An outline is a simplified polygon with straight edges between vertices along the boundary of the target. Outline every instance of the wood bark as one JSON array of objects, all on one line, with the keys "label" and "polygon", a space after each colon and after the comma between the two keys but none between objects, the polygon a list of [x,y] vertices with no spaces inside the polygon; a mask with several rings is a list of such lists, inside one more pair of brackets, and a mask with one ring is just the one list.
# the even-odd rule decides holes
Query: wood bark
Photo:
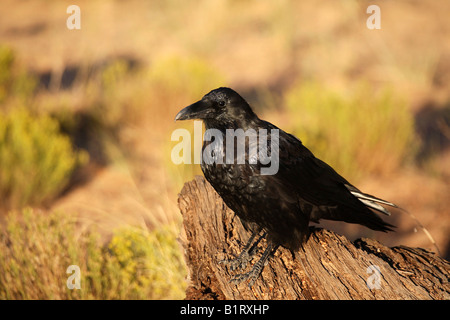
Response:
[{"label": "wood bark", "polygon": [[259,244],[257,253],[244,271],[231,272],[227,266],[217,263],[223,259],[229,259],[239,254],[250,235],[243,227],[239,219],[226,205],[220,197],[203,177],[197,176],[194,180],[185,184],[179,196],[178,203],[183,218],[184,230],[181,239],[189,272],[190,283],[186,292],[186,299],[450,299],[450,263],[434,253],[422,249],[403,246],[389,248],[374,240],[364,238],[351,242],[346,238],[331,231],[310,227],[311,234],[305,245],[296,252],[280,247],[268,262],[259,278],[250,289],[245,281],[237,285],[229,282],[236,273],[247,272],[257,260],[265,245],[264,240]]}]

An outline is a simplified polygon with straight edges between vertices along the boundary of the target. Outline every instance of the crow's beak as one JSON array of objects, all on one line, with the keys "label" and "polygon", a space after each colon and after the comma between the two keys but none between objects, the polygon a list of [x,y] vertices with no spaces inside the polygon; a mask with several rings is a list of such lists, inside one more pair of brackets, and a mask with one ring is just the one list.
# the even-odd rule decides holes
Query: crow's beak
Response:
[{"label": "crow's beak", "polygon": [[202,100],[188,106],[183,109],[176,115],[175,120],[176,121],[180,120],[201,119],[208,113],[208,104],[206,103]]}]

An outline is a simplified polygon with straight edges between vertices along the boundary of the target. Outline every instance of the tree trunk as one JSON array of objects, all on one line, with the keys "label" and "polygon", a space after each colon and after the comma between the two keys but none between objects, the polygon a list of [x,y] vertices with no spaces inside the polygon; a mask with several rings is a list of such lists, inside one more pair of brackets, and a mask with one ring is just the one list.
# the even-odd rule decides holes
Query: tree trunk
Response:
[{"label": "tree trunk", "polygon": [[255,256],[244,271],[232,272],[218,261],[231,258],[239,254],[250,235],[243,227],[239,219],[226,205],[215,191],[203,177],[197,176],[194,180],[186,183],[181,192],[178,200],[184,224],[184,233],[180,236],[185,252],[186,263],[189,269],[190,284],[186,292],[186,299],[450,299],[450,263],[433,253],[420,248],[413,248],[402,246],[389,248],[371,239],[359,239],[352,243],[343,236],[324,229],[311,228],[311,234],[306,244],[295,253],[281,246],[268,262],[259,278],[250,289],[245,281],[237,285],[229,282],[236,273],[247,272],[255,262],[266,244],[262,241]]}]

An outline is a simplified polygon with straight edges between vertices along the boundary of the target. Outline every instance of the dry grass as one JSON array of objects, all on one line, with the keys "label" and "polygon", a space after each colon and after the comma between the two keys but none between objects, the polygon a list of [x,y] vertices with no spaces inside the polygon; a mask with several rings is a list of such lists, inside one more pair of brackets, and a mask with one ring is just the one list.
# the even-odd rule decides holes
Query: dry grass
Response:
[{"label": "dry grass", "polygon": [[387,176],[395,172],[415,158],[419,145],[414,132],[414,121],[412,113],[407,109],[405,101],[389,89],[374,91],[365,83],[361,83],[352,88],[347,95],[329,89],[316,83],[302,83],[292,87],[286,95],[286,104],[287,112],[293,120],[288,126],[294,134],[302,139],[303,143],[319,157],[331,165],[339,172],[352,181],[356,181],[367,175],[382,176]]},{"label": "dry grass", "polygon": [[[94,230],[79,233],[76,229],[76,220],[62,213],[47,213],[26,209],[21,213],[11,213],[8,218],[5,231],[0,235],[0,299],[179,299],[183,297],[185,288],[185,267],[176,238],[178,231],[169,225],[150,231],[146,228],[123,227],[115,232],[110,241],[104,246],[99,241],[100,235]],[[67,272],[69,266],[78,266],[80,275],[79,288],[69,288],[68,283],[76,284],[70,277],[74,272]]]}]

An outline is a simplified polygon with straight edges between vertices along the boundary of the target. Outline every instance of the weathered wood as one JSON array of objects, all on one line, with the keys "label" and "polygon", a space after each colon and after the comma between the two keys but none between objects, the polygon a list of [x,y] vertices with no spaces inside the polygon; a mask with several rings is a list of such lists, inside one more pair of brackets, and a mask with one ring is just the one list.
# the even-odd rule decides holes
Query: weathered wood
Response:
[{"label": "weathered wood", "polygon": [[[203,177],[198,176],[193,181],[186,183],[179,196],[179,206],[183,217],[185,234],[181,235],[185,252],[186,262],[189,269],[190,283],[186,293],[186,299],[450,299],[450,263],[433,253],[420,248],[398,247],[389,248],[372,239],[359,239],[352,243],[343,236],[323,229],[311,228],[311,235],[305,246],[296,252],[280,247],[265,267],[261,276],[250,290],[246,282],[235,285],[229,282],[234,275],[242,271],[232,272],[218,261],[239,253],[249,236],[236,216],[224,203],[220,197]],[[261,243],[258,253],[244,272],[248,271],[259,256],[265,243]]]}]

